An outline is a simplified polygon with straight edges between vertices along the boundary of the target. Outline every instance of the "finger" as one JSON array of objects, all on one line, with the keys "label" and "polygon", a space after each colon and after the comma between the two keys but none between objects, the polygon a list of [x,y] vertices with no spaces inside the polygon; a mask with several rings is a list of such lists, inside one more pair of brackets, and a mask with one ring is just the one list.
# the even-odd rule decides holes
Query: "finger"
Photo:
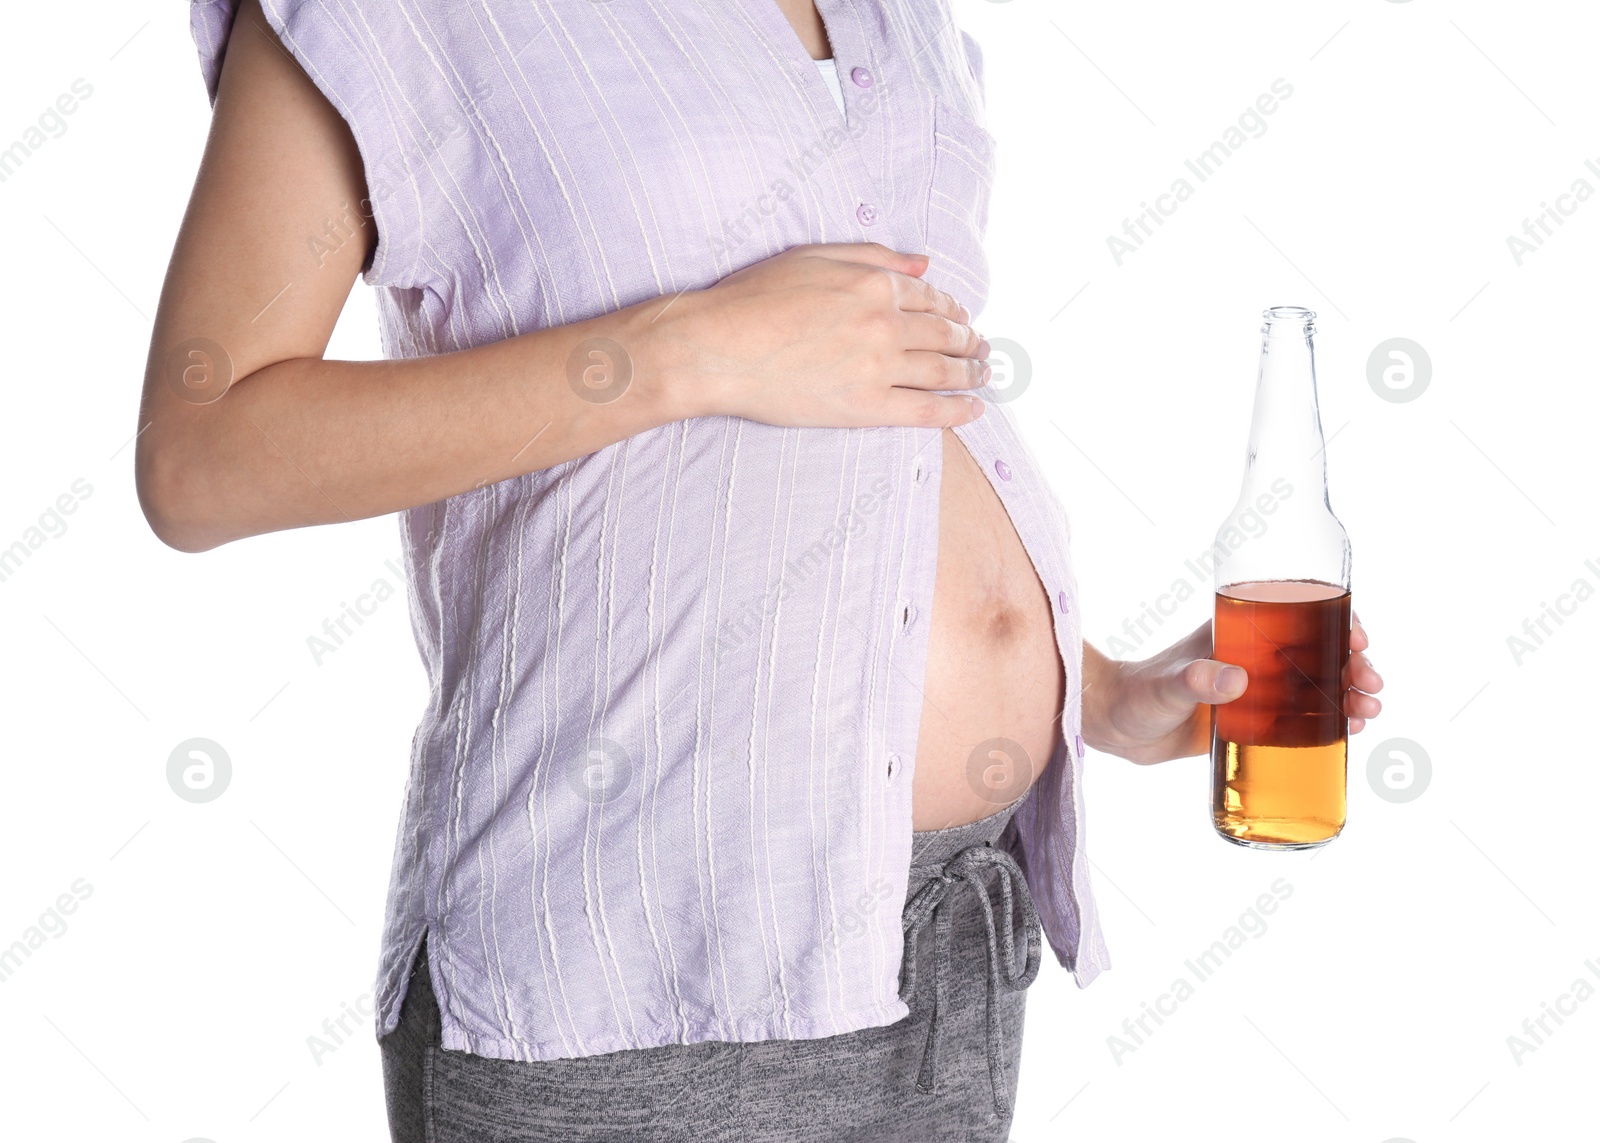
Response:
[{"label": "finger", "polygon": [[1348,733],[1352,735],[1360,732],[1366,724],[1366,720],[1361,718],[1352,718],[1347,721]]},{"label": "finger", "polygon": [[959,395],[945,396],[908,388],[890,388],[879,411],[864,423],[876,426],[953,427],[968,423],[983,414],[984,403],[978,398]]},{"label": "finger", "polygon": [[1354,690],[1345,691],[1344,702],[1344,710],[1347,716],[1364,720],[1376,717],[1382,710],[1382,701],[1371,695]]},{"label": "finger", "polygon": [[992,374],[991,367],[986,361],[974,358],[954,357],[939,353],[918,350],[905,353],[905,369],[893,379],[892,384],[912,390],[951,390],[974,389],[984,385]]},{"label": "finger", "polygon": [[807,256],[819,256],[841,261],[878,266],[914,277],[924,273],[930,261],[926,254],[899,251],[879,243],[818,243],[801,248]]},{"label": "finger", "polygon": [[989,342],[968,325],[934,312],[908,312],[903,314],[903,346],[908,350],[929,350],[955,357],[986,359],[990,351]]},{"label": "finger", "polygon": [[1163,686],[1159,688],[1156,698],[1161,714],[1180,718],[1196,704],[1224,704],[1239,698],[1247,690],[1248,678],[1244,668],[1210,659],[1197,659],[1190,662],[1178,673],[1167,676]]},{"label": "finger", "polygon": [[1350,648],[1353,653],[1366,650],[1370,644],[1370,639],[1360,622],[1359,617],[1352,611],[1352,627],[1350,639]]},{"label": "finger", "polygon": [[896,305],[903,311],[936,313],[954,322],[966,324],[971,320],[971,313],[952,296],[917,277],[907,275],[891,269],[888,272],[895,285],[894,297]]},{"label": "finger", "polygon": [[1344,682],[1347,687],[1370,693],[1376,693],[1381,690],[1384,684],[1383,680],[1373,667],[1369,658],[1364,654],[1352,654],[1347,662],[1344,674]]}]

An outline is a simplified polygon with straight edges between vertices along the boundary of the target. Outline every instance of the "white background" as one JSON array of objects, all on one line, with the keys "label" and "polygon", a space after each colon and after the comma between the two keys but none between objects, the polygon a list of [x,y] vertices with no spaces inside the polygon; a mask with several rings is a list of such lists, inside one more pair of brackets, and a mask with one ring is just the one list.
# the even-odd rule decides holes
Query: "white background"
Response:
[{"label": "white background", "polygon": [[[1505,240],[1581,177],[1600,190],[1595,10],[1584,4],[1411,3],[1080,5],[960,0],[959,19],[982,42],[1001,173],[990,217],[995,290],[979,327],[1027,348],[1031,386],[1012,406],[1071,514],[1088,638],[1102,646],[1204,551],[1238,489],[1263,306],[1296,303],[1315,309],[1332,501],[1354,544],[1354,596],[1386,685],[1384,715],[1352,741],[1350,822],[1341,839],[1312,855],[1245,852],[1213,836],[1202,759],[1147,768],[1090,756],[1088,844],[1114,968],[1084,991],[1049,959],[1030,995],[1016,1140],[1295,1139],[1314,1141],[1592,1139],[1600,998],[1587,1000],[1519,1061],[1507,1040],[1600,963],[1594,870],[1593,645],[1600,603],[1588,600],[1518,663],[1506,640],[1581,578],[1600,588],[1600,535],[1592,502],[1596,370],[1590,343],[1600,199],[1585,203],[1519,267]],[[393,519],[265,536],[194,557],[164,549],[145,527],[133,493],[131,435],[155,302],[209,121],[183,6],[101,2],[10,11],[0,92],[0,146],[10,145],[79,76],[94,93],[1,189],[7,377],[0,548],[19,538],[80,477],[93,493],[0,589],[6,680],[0,948],[19,938],[78,878],[93,892],[0,988],[0,1133],[13,1138],[157,1140],[385,1139],[378,1055],[367,1018],[318,1060],[307,1039],[370,995],[395,824],[424,684],[392,560],[400,549]],[[1279,77],[1294,95],[1120,267],[1105,242],[1232,124]],[[1293,889],[1269,923],[1132,1052],[1116,1058],[1107,1043],[1280,877]],[[167,755],[190,737],[214,738],[233,760],[232,784],[208,805],[181,801],[166,784]],[[1407,738],[1432,759],[1432,782],[1410,803],[1383,800],[1367,782],[1368,758],[1385,738]],[[1432,382],[1414,401],[1384,400],[1367,383],[1368,354],[1394,336],[1426,347]],[[397,592],[340,650],[316,664],[306,638],[380,578]],[[328,356],[377,357],[373,298],[358,283]],[[1208,617],[1207,585],[1140,650],[1154,650]]]}]

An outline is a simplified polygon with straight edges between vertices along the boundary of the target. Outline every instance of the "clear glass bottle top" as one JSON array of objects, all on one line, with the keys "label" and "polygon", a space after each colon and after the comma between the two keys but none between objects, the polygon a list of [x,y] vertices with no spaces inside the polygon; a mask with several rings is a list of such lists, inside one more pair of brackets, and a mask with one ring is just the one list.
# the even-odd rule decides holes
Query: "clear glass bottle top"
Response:
[{"label": "clear glass bottle top", "polygon": [[1217,532],[1215,582],[1218,591],[1234,584],[1267,581],[1318,581],[1348,590],[1350,586],[1350,546],[1344,529],[1333,513],[1328,500],[1324,441],[1318,408],[1314,354],[1314,312],[1300,307],[1275,306],[1263,312],[1261,353],[1244,478],[1237,504]]}]

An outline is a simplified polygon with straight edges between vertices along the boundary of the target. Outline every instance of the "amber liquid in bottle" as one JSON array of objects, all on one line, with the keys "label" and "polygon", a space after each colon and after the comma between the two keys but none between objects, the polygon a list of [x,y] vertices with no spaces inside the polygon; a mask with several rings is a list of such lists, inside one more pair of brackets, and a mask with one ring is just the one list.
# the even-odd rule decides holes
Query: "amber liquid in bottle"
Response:
[{"label": "amber liquid in bottle", "polygon": [[1316,581],[1271,581],[1234,584],[1217,591],[1214,624],[1214,658],[1246,668],[1250,682],[1241,698],[1216,707],[1213,741],[1213,813],[1216,829],[1231,841],[1277,848],[1319,845],[1340,833],[1346,817],[1347,719],[1342,707],[1342,677],[1348,654],[1351,596],[1344,588]]}]

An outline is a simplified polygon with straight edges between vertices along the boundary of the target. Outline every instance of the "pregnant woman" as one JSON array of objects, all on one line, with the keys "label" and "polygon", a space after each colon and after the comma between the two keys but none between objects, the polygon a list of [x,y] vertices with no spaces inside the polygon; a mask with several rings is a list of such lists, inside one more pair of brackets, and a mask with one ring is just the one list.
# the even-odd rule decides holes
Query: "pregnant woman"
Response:
[{"label": "pregnant woman", "polygon": [[[1081,985],[1107,965],[1086,871],[1081,768],[1086,745],[1146,763],[1206,751],[1208,707],[1243,693],[1243,672],[1209,660],[1208,627],[1144,663],[1114,663],[1083,645],[1064,515],[1002,405],[986,403],[988,343],[971,325],[988,292],[983,240],[994,150],[982,119],[982,57],[939,0],[728,0],[724,3],[272,0],[199,0],[191,11],[214,123],[162,295],[145,387],[137,461],[141,503],[161,540],[192,553],[269,531],[398,513],[416,636],[430,681],[398,832],[376,994],[390,1127],[395,1140],[1004,1140],[1015,1096],[1025,996],[1044,942]],[[376,288],[387,360],[322,359],[356,275]],[[1352,729],[1377,711],[1377,677],[1358,653],[1348,676]]]}]

